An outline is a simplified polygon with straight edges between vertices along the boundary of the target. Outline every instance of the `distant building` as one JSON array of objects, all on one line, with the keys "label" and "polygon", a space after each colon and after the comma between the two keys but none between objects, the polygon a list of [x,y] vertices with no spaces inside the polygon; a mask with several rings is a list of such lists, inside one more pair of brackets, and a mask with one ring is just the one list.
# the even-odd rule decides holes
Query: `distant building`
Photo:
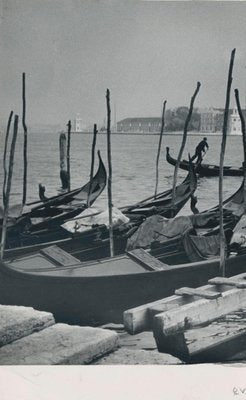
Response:
[{"label": "distant building", "polygon": [[76,132],[82,132],[84,128],[83,120],[82,119],[79,114],[77,114],[75,120],[74,118],[74,122],[73,131]]},{"label": "distant building", "polygon": [[155,117],[149,117],[145,118],[127,118],[117,122],[117,132],[128,133],[157,133],[160,131],[161,123],[161,118]]},{"label": "distant building", "polygon": [[[242,134],[241,127],[241,121],[237,108],[234,108],[231,113],[230,115],[229,122],[229,131],[231,135],[240,135]],[[243,115],[245,120],[246,120],[246,110],[242,110]]]},{"label": "distant building", "polygon": [[[200,111],[201,119],[200,132],[207,133],[211,133],[222,132],[223,128],[224,116],[224,109],[218,108],[211,108],[209,109]],[[228,129],[228,134],[235,135],[242,135],[241,128],[241,122],[240,117],[236,108],[229,110]],[[246,121],[246,110],[242,110],[245,119]]]},{"label": "distant building", "polygon": [[205,133],[213,133],[220,132],[222,131],[223,123],[223,110],[214,108],[208,108],[210,109],[201,110],[200,113],[200,132]]}]

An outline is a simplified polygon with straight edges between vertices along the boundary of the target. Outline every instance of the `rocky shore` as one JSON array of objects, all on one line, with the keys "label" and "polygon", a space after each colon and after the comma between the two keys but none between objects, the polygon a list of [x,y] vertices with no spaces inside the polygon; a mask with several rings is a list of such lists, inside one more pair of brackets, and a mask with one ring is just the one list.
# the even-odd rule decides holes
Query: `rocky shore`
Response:
[{"label": "rocky shore", "polygon": [[125,331],[123,325],[108,324],[97,328],[91,327],[72,326],[66,324],[56,323],[54,317],[51,313],[38,311],[30,307],[10,306],[6,306],[0,305],[0,365],[144,365],[148,364],[159,365],[182,364],[180,360],[167,354],[158,353],[153,336],[152,332],[146,332],[132,336]]}]

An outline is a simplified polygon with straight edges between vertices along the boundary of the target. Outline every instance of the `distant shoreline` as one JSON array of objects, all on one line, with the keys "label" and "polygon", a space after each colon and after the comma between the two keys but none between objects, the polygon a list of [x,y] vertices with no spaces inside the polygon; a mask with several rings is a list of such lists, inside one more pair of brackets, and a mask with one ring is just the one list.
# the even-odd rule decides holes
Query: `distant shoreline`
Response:
[{"label": "distant shoreline", "polygon": [[[153,136],[160,135],[160,132],[144,133],[132,132],[128,133],[124,132],[111,132],[112,135],[131,136]],[[188,132],[189,137],[190,136],[221,136],[222,132],[213,133],[207,132],[206,133],[202,132]],[[166,136],[182,136],[184,132],[167,132],[169,133],[164,132],[163,134]],[[77,134],[81,135],[86,134],[93,134],[93,132],[86,131],[88,132],[70,132],[73,134]],[[228,136],[242,136],[238,134],[232,134],[228,133]],[[103,135],[107,134],[107,132],[98,132],[99,135]]]}]

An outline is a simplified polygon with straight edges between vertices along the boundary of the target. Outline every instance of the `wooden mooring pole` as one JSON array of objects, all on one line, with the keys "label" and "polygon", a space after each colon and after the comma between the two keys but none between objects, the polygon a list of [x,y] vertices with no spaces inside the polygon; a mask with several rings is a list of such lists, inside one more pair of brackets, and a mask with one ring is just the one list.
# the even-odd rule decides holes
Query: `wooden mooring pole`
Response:
[{"label": "wooden mooring pole", "polygon": [[71,134],[71,121],[69,120],[67,125],[68,129],[68,133],[67,148],[67,168],[68,184],[68,191],[70,191],[71,187],[70,169],[70,150]]},{"label": "wooden mooring pole", "polygon": [[239,94],[238,89],[235,89],[235,95],[238,112],[241,122],[241,126],[243,145],[243,154],[244,158],[243,161],[243,165],[244,183],[243,181],[244,187],[244,212],[246,215],[246,139],[245,120],[242,111],[239,98]]},{"label": "wooden mooring pole", "polygon": [[195,91],[192,97],[191,98],[189,110],[185,123],[181,146],[179,152],[177,159],[177,162],[175,166],[173,182],[172,195],[172,205],[173,209],[175,207],[176,193],[177,176],[180,163],[183,153],[183,151],[185,147],[187,136],[189,124],[192,116],[194,102],[197,95],[199,91],[201,84],[200,82],[197,82],[197,86]]},{"label": "wooden mooring pole", "polygon": [[159,160],[161,148],[163,132],[164,132],[165,120],[165,111],[166,103],[167,101],[165,100],[163,104],[162,116],[161,129],[159,139],[158,149],[156,161],[156,181],[155,192],[155,196],[156,198],[158,188],[159,170]]},{"label": "wooden mooring pole", "polygon": [[7,225],[9,206],[10,193],[11,189],[12,177],[14,161],[14,157],[15,147],[18,130],[18,115],[15,115],[14,122],[13,134],[12,139],[10,151],[9,164],[7,180],[6,195],[4,207],[4,211],[2,229],[1,241],[0,250],[0,257],[3,261],[5,245],[6,241]]},{"label": "wooden mooring pole", "polygon": [[60,135],[59,140],[59,144],[60,164],[60,177],[61,181],[62,189],[67,190],[68,188],[68,178],[66,164],[66,157],[67,141],[66,136],[64,132],[63,131]]},{"label": "wooden mooring pole", "polygon": [[219,202],[220,224],[220,267],[222,276],[225,276],[225,266],[226,246],[224,229],[223,224],[223,171],[224,157],[226,145],[227,130],[229,113],[230,99],[230,95],[232,80],[232,74],[235,55],[236,49],[233,49],[231,53],[230,63],[229,68],[227,85],[226,96],[223,125],[221,146],[220,161],[219,185]]},{"label": "wooden mooring pole", "polygon": [[114,246],[113,233],[112,212],[112,172],[111,151],[111,129],[110,127],[111,123],[111,119],[110,98],[110,92],[108,88],[106,93],[107,113],[107,145],[108,167],[108,201],[109,223],[109,228],[110,250],[110,256],[113,257],[114,255]]},{"label": "wooden mooring pole", "polygon": [[4,208],[6,205],[6,191],[7,173],[7,167],[6,162],[8,143],[9,135],[11,123],[12,121],[13,111],[11,111],[9,117],[7,125],[5,140],[4,148],[3,163],[4,178],[2,194],[3,196],[3,202]]},{"label": "wooden mooring pole", "polygon": [[91,164],[90,177],[90,181],[88,194],[87,203],[87,207],[90,207],[90,198],[92,183],[94,171],[94,167],[95,153],[96,140],[98,131],[97,130],[97,126],[98,125],[94,124],[93,138],[91,154]]},{"label": "wooden mooring pole", "polygon": [[22,106],[23,104],[22,113],[22,124],[24,133],[24,137],[23,156],[24,161],[23,178],[23,197],[22,202],[23,206],[26,202],[27,184],[27,128],[25,119],[26,117],[26,92],[25,77],[25,73],[23,73],[22,76]]}]

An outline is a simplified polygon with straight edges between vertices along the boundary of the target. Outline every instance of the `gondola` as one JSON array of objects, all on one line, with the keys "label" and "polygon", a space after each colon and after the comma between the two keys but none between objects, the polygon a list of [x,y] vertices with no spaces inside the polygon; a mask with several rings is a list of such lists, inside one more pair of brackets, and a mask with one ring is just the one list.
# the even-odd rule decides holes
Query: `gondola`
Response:
[{"label": "gondola", "polygon": [[[87,208],[88,195],[90,205],[92,205],[105,188],[107,179],[106,170],[100,155],[98,151],[99,164],[97,172],[91,182],[86,183],[83,187],[46,199],[46,200],[30,203],[24,206],[21,216],[16,218],[10,218],[9,234],[16,235],[18,236],[19,232],[35,232],[44,228],[49,229],[62,223],[66,220],[74,217],[79,214],[85,209]],[[90,191],[90,197],[89,194],[89,189]]]},{"label": "gondola", "polygon": [[[73,256],[61,251],[56,245],[15,260],[8,264],[0,263],[0,304],[30,306],[40,310],[52,312],[55,317],[56,321],[84,325],[98,325],[109,322],[121,323],[124,310],[172,295],[175,289],[184,286],[195,287],[203,285],[211,278],[219,275],[220,271],[219,260],[215,260],[172,266],[162,263],[143,250],[144,254],[134,251],[124,255],[89,263],[81,263]],[[246,255],[234,256],[226,260],[226,275],[230,276],[244,272],[246,268]]]},{"label": "gondola", "polygon": [[[201,162],[203,163],[197,164],[193,163],[194,168],[197,174],[201,176],[208,177],[220,176],[219,175],[219,166],[217,165],[209,164]],[[228,166],[224,166],[223,169],[223,175],[226,176],[243,176],[243,169],[242,167],[238,168]],[[170,154],[169,147],[166,147],[166,159],[168,163],[174,166],[176,165],[177,161],[176,159],[172,158]],[[189,170],[189,161],[185,160],[182,160],[179,165],[180,168],[184,170]]]},{"label": "gondola", "polygon": [[[61,226],[49,227],[49,229],[43,229],[27,232],[23,232],[16,236],[8,236],[6,244],[5,257],[8,258],[27,253],[34,250],[37,250],[50,244],[59,244],[66,252],[71,249],[75,252],[77,257],[82,261],[105,257],[109,256],[109,232],[107,226],[104,225],[100,226],[93,226],[83,233],[70,233]],[[171,190],[164,191],[155,197],[151,197],[131,206],[122,207],[120,210],[125,216],[129,218],[129,222],[115,227],[114,230],[115,254],[122,254],[125,250],[126,244],[128,239],[131,235],[143,221],[147,217],[152,215],[159,214],[167,218],[174,217],[181,209],[194,193],[196,189],[197,183],[196,176],[192,168],[184,180],[176,189],[176,199],[174,205],[172,203]]]},{"label": "gondola", "polygon": [[147,216],[155,214],[161,215],[167,218],[175,217],[182,208],[194,193],[197,187],[197,180],[196,175],[192,166],[190,166],[189,173],[182,183],[176,187],[176,197],[173,205],[172,198],[172,189],[167,190],[161,193],[156,196],[152,196],[134,205],[123,207],[122,206],[121,210],[124,214],[132,216],[139,214],[143,214]]},{"label": "gondola", "polygon": [[[190,224],[186,224],[187,229],[181,228],[179,233],[175,236],[166,238],[160,234],[159,238],[148,245],[151,247],[150,254],[169,264],[174,264],[202,260],[209,257],[215,256],[219,254],[219,207],[218,205],[199,214],[185,217],[182,219],[190,220]],[[223,202],[223,214],[224,230],[226,234],[228,253],[231,248],[230,240],[234,229],[236,225],[244,214],[244,181],[236,192]],[[135,240],[132,236],[131,240]]]}]

